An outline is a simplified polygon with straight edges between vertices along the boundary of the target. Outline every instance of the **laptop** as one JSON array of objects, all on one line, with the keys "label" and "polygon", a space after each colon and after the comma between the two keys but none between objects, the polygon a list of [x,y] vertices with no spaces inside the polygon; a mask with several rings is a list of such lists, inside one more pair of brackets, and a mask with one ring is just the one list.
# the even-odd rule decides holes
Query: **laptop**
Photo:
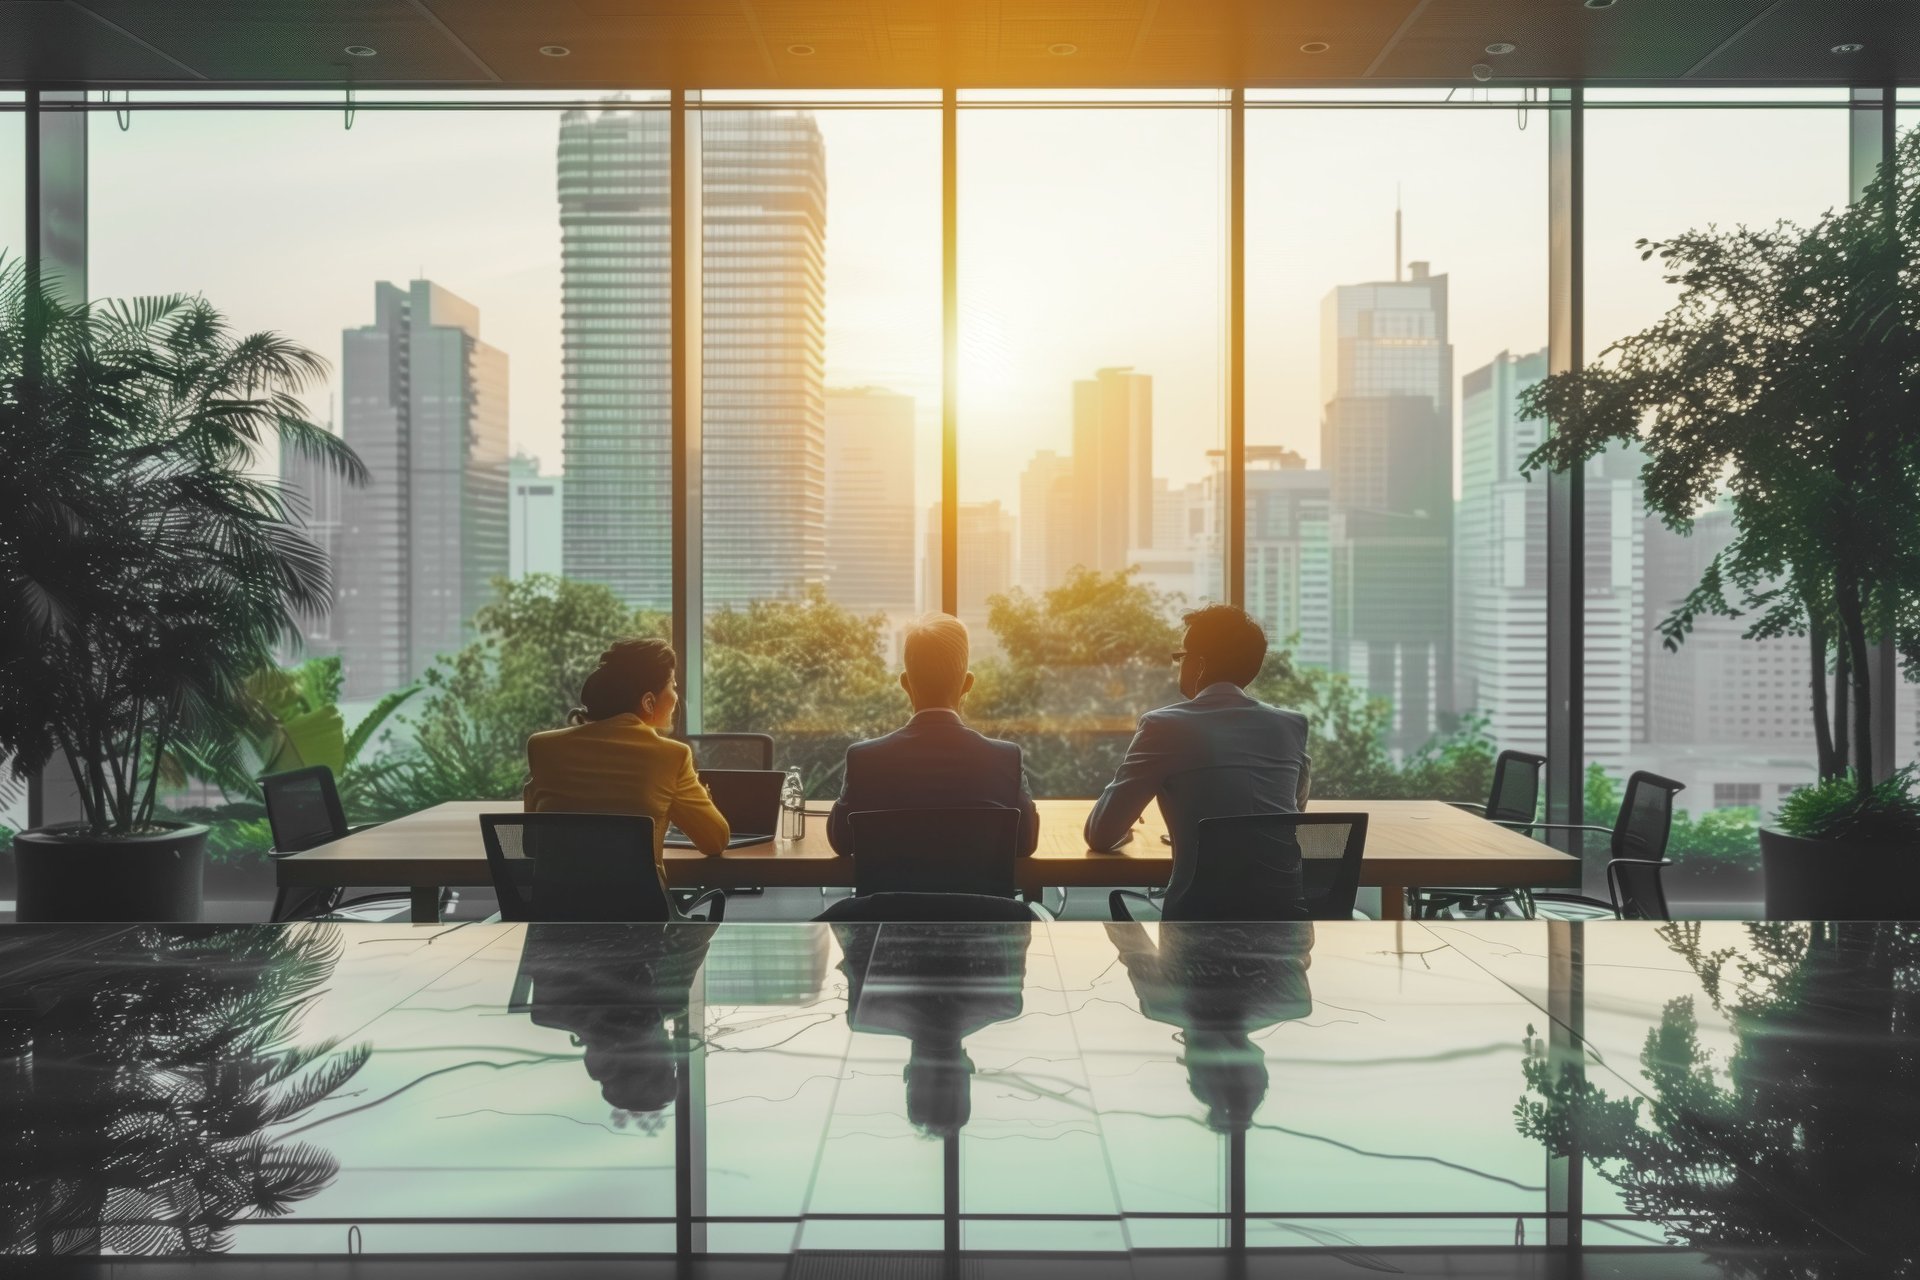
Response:
[{"label": "laptop", "polygon": [[[781,797],[786,775],[779,770],[700,770],[699,776],[708,789],[717,809],[727,819],[731,832],[727,847],[731,849],[763,844],[773,841],[778,830],[781,813]],[[669,848],[695,848],[693,841],[676,827],[670,827],[663,843]]]}]

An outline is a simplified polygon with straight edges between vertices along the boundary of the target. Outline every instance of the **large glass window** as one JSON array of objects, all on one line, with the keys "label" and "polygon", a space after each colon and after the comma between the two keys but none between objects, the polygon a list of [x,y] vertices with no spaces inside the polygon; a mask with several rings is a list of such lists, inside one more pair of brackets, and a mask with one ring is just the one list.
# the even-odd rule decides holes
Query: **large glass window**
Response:
[{"label": "large glass window", "polygon": [[[1692,868],[1757,864],[1755,824],[1816,773],[1807,642],[1796,636],[1758,642],[1745,637],[1748,619],[1705,617],[1676,649],[1668,647],[1659,628],[1733,535],[1729,514],[1711,502],[1697,512],[1690,532],[1677,533],[1646,514],[1637,452],[1623,449],[1591,463],[1586,477],[1586,570],[1588,822],[1611,823],[1626,775],[1643,768],[1685,783],[1671,856],[1680,862],[1683,894]],[[1586,114],[1585,331],[1589,361],[1616,339],[1640,331],[1663,315],[1680,292],[1659,256],[1646,257],[1639,240],[1659,241],[1692,229],[1771,226],[1782,219],[1806,226],[1849,197],[1846,110],[1811,105],[1746,109],[1595,107]],[[1840,94],[1802,94],[1791,101],[1844,100]],[[1627,96],[1598,94],[1602,105]]]},{"label": "large glass window", "polygon": [[1178,698],[1169,658],[1182,610],[1225,598],[1218,532],[1225,422],[1226,311],[1225,112],[1207,107],[1028,110],[969,105],[963,98],[958,125],[959,395],[958,614],[973,631],[977,683],[969,712],[982,730],[1021,741],[1034,787],[1040,795],[1088,796],[1105,785],[1140,713]]},{"label": "large glass window", "polygon": [[1290,659],[1270,672],[1267,694],[1309,712],[1319,731],[1313,792],[1321,797],[1396,795],[1484,801],[1493,746],[1542,751],[1545,737],[1545,484],[1525,480],[1518,468],[1540,433],[1515,412],[1518,391],[1545,374],[1548,255],[1546,112],[1538,110],[1350,110],[1250,105],[1247,115],[1247,605]]},{"label": "large glass window", "polygon": [[[0,111],[0,262],[16,263],[24,253],[25,192],[24,187],[24,116],[18,112]],[[0,852],[10,845],[12,832],[26,826],[26,789],[0,780]],[[7,768],[6,762],[0,758],[0,769]]]},{"label": "large glass window", "polygon": [[703,729],[773,734],[778,765],[800,765],[812,796],[837,795],[847,743],[895,728],[908,711],[895,680],[900,630],[924,605],[920,576],[926,549],[926,506],[938,488],[941,387],[941,129],[938,109],[764,109],[728,102],[701,113],[704,310],[703,556],[706,618]]}]

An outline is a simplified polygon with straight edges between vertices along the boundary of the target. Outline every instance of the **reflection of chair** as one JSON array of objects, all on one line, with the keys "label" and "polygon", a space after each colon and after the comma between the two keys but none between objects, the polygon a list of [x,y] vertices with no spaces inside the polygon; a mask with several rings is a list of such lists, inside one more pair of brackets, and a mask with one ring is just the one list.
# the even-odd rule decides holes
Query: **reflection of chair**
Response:
[{"label": "reflection of chair", "polygon": [[[1161,908],[1164,920],[1267,921],[1352,918],[1364,848],[1368,816],[1358,813],[1251,814],[1201,820],[1196,848],[1187,855],[1176,845],[1170,886]],[[1126,898],[1152,904],[1142,895],[1118,889],[1110,895],[1110,908],[1115,921],[1130,921]]]},{"label": "reflection of chair", "polygon": [[856,897],[883,892],[962,893],[1009,897],[1017,892],[1015,871],[1022,814],[1011,808],[985,807],[978,808],[863,811],[848,816],[852,832]]},{"label": "reflection of chair", "polygon": [[924,922],[1030,922],[1039,917],[1032,906],[1010,897],[963,893],[883,892],[839,899],[814,919],[818,922],[841,923]]},{"label": "reflection of chair", "polygon": [[[332,772],[325,764],[265,776],[260,779],[273,845],[268,855],[275,859],[324,845],[366,828],[348,826]],[[397,912],[409,906],[408,894],[387,892],[340,902],[340,889],[328,888],[310,891],[298,914],[334,914],[350,910],[383,907]],[[287,917],[289,889],[279,889],[269,919],[277,922]],[[443,892],[442,907],[448,895]]]},{"label": "reflection of chair", "polygon": [[[1543,755],[1505,749],[1496,758],[1488,801],[1483,805],[1470,802],[1449,802],[1455,807],[1479,814],[1495,824],[1521,830],[1533,828],[1538,811],[1542,776],[1546,761]],[[1514,902],[1520,891],[1510,888],[1415,888],[1407,891],[1414,918],[1439,918],[1448,911],[1483,912],[1491,919],[1504,906]]]},{"label": "reflection of chair", "polygon": [[[480,815],[484,845],[504,921],[592,921],[653,922],[682,921],[689,918],[670,896],[653,857],[653,819],[644,816],[571,813],[506,813]],[[724,914],[725,893],[712,889],[686,905],[709,904],[708,922],[719,922]]]},{"label": "reflection of chair", "polygon": [[774,740],[770,735],[758,733],[712,733],[687,735],[682,739],[692,748],[696,769],[739,770],[771,770],[774,766]]}]

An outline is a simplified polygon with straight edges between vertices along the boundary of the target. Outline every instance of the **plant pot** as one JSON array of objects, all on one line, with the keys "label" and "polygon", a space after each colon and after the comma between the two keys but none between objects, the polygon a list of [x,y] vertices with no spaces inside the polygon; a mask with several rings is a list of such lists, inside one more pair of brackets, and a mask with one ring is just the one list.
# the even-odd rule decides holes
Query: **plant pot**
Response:
[{"label": "plant pot", "polygon": [[18,879],[17,918],[20,922],[63,921],[193,921],[200,919],[207,829],[198,825],[166,824],[167,829],[144,835],[113,838],[93,836],[77,825],[37,829],[16,834],[14,848]]},{"label": "plant pot", "polygon": [[1764,869],[1767,919],[1862,921],[1920,919],[1920,841],[1873,842],[1805,839],[1762,828],[1759,833]]}]

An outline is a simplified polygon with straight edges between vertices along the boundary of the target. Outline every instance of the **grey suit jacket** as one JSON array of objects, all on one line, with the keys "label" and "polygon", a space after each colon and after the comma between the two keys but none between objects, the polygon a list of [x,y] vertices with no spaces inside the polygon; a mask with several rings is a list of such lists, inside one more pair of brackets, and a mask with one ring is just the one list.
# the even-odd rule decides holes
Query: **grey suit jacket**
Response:
[{"label": "grey suit jacket", "polygon": [[989,805],[1017,809],[1022,813],[1021,854],[1032,854],[1038,843],[1038,816],[1025,780],[1021,750],[1017,744],[990,739],[967,726],[956,712],[932,708],[914,715],[905,726],[883,737],[853,744],[847,751],[842,794],[832,808],[828,826],[829,844],[843,855],[852,849],[850,814],[868,810],[963,808]]}]

